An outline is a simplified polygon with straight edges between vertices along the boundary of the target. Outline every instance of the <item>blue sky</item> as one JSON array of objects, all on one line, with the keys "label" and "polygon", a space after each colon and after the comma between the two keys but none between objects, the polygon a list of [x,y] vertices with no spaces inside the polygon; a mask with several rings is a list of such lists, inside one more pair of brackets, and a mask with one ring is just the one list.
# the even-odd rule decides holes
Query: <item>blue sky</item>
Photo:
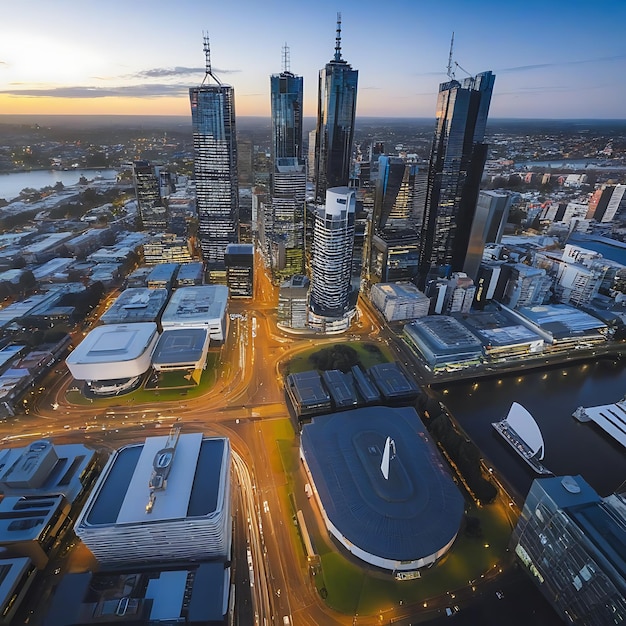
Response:
[{"label": "blue sky", "polygon": [[220,79],[235,86],[237,115],[269,115],[269,74],[282,71],[282,45],[290,46],[290,71],[305,77],[305,115],[316,115],[317,73],[334,54],[336,11],[342,12],[342,49],[344,59],[359,71],[358,116],[434,117],[438,84],[445,80],[451,34],[455,33],[454,55],[457,78],[491,69],[497,75],[490,117],[547,118],[626,118],[626,40],[623,31],[626,20],[626,0],[529,0],[522,2],[515,0],[346,0],[342,2],[285,0],[150,0],[54,0],[23,0],[4,10],[0,27],[0,113],[189,114],[187,88],[202,81],[204,62],[202,32],[209,34],[213,69]]}]

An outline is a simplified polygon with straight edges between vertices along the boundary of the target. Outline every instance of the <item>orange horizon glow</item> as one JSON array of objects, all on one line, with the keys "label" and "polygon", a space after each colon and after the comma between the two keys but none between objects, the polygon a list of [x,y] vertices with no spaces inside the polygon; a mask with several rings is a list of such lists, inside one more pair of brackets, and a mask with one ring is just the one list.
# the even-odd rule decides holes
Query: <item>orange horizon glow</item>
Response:
[{"label": "orange horizon glow", "polygon": [[[21,97],[0,94],[0,115],[135,115],[190,116],[190,107],[188,99],[179,97],[141,98],[117,97],[89,98]],[[269,116],[269,102],[264,106],[262,95],[236,98],[236,114],[243,116]]]}]

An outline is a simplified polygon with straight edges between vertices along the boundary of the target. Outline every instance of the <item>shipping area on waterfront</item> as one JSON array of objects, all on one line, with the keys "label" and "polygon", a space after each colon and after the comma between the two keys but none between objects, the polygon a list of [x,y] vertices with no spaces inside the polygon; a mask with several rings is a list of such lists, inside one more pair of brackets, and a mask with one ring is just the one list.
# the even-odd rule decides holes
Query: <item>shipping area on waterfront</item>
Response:
[{"label": "shipping area on waterfront", "polygon": [[580,423],[572,415],[578,406],[586,407],[616,402],[626,394],[626,360],[618,357],[606,358],[564,366],[552,366],[521,373],[515,373],[485,378],[432,385],[435,397],[444,404],[458,424],[481,451],[487,467],[491,467],[519,505],[523,503],[533,479],[538,477],[496,432],[491,424],[505,418],[513,402],[518,402],[530,412],[540,427],[545,444],[544,465],[556,475],[582,475],[602,497],[623,490],[626,485],[626,454],[623,447],[593,423]]}]

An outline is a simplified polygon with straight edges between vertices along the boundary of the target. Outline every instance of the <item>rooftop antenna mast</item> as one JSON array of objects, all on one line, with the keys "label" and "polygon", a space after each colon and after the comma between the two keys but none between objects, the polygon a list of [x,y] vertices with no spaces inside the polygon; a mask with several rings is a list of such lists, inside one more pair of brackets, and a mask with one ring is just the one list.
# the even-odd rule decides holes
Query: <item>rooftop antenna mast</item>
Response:
[{"label": "rooftop antenna mast", "polygon": [[449,56],[447,68],[447,75],[451,80],[455,80],[455,75],[452,68],[453,62],[453,53],[454,35],[453,31],[450,46]]},{"label": "rooftop antenna mast", "polygon": [[286,42],[282,49],[282,57],[283,73],[290,73],[290,50]]},{"label": "rooftop antenna mast", "polygon": [[221,82],[215,75],[212,71],[210,51],[210,47],[209,38],[207,33],[203,32],[203,48],[205,55],[205,75],[202,84],[205,84],[209,76],[215,80],[217,84],[221,85]]},{"label": "rooftop antenna mast", "polygon": [[336,42],[334,60],[338,62],[342,60],[341,57],[341,14],[339,11],[337,15]]}]

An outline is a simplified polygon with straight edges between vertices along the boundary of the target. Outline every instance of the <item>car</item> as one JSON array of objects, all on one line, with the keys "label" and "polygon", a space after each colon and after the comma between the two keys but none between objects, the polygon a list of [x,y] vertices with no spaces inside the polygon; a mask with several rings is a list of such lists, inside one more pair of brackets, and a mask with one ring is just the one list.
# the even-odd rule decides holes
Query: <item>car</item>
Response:
[{"label": "car", "polygon": [[503,599],[504,595],[504,594],[501,590],[497,590],[495,593],[496,597],[499,599]]},{"label": "car", "polygon": [[460,607],[456,605],[452,607],[446,607],[445,611],[447,616],[449,617],[454,615],[460,611]]}]

